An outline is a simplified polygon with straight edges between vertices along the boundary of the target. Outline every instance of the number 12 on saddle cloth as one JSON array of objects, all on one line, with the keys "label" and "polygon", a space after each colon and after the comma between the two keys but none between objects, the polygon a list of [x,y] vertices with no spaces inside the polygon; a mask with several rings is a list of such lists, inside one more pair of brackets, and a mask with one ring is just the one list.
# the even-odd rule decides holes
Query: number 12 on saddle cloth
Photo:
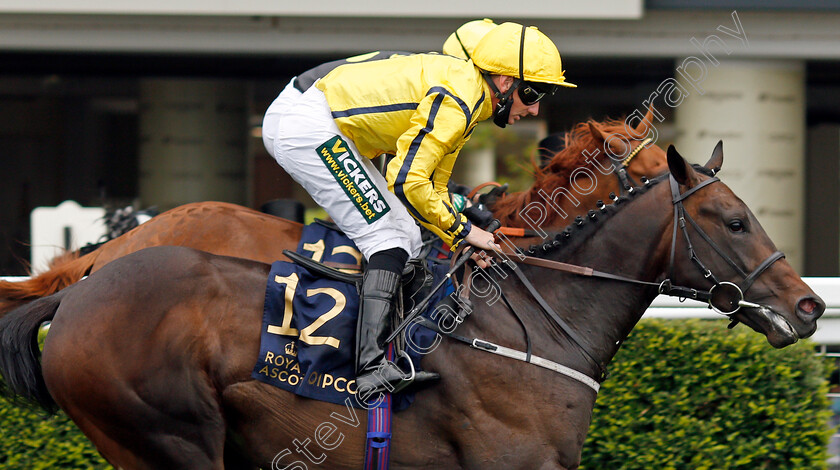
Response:
[{"label": "number 12 on saddle cloth", "polygon": [[[358,293],[355,285],[313,275],[306,268],[291,262],[277,261],[272,264],[267,281],[259,356],[252,373],[254,379],[273,385],[301,396],[343,405],[348,397],[353,405],[362,408],[355,398],[354,342],[359,303]],[[362,258],[352,241],[342,233],[315,222],[304,228],[297,252],[317,260],[348,264],[358,264]],[[435,335],[428,328],[412,327],[413,343],[419,345],[430,345]],[[394,401],[397,410],[406,406],[414,399],[407,397]],[[419,365],[419,357],[412,357],[415,365]]]}]

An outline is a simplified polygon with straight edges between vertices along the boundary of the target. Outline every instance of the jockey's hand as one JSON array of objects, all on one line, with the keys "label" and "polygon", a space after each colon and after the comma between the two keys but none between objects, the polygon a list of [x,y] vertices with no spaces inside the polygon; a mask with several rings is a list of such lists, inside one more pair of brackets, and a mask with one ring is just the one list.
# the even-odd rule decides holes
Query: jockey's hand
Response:
[{"label": "jockey's hand", "polygon": [[[465,242],[475,247],[479,250],[486,250],[491,253],[501,248],[495,242],[495,238],[494,234],[486,231],[472,224],[472,228],[465,238]],[[489,267],[492,257],[476,251],[471,257],[479,267],[484,268]]]}]

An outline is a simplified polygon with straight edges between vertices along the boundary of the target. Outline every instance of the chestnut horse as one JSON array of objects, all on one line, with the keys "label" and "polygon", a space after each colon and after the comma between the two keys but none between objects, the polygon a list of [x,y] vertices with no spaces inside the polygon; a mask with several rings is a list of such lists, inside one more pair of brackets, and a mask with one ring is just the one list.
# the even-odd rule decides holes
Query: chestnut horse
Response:
[{"label": "chestnut horse", "polygon": [[[726,284],[749,299],[728,299],[739,308],[728,314],[763,334],[778,349],[812,334],[825,306],[782,257],[747,206],[713,175],[723,161],[720,144],[706,168],[690,166],[672,147],[667,150],[670,173],[639,188],[531,251],[540,258],[512,255],[503,268],[474,271],[491,277],[508,302],[487,303],[470,291],[476,309],[457,331],[484,351],[445,338],[423,361],[423,368],[441,373],[442,382],[419,392],[412,407],[394,415],[390,465],[396,469],[577,469],[598,390],[597,379],[658,292],[697,292],[701,297]],[[353,408],[303,398],[250,378],[257,359],[268,264],[171,246],[149,248],[112,262],[80,283],[14,310],[0,320],[0,369],[9,389],[46,407],[60,405],[114,467],[132,469],[310,468],[357,469],[362,466],[366,416]],[[489,353],[488,342],[521,351],[527,348],[534,365]],[[38,324],[53,320],[40,360],[37,339]],[[563,270],[559,260],[594,269],[577,275]],[[538,357],[559,367],[540,369]]]},{"label": "chestnut horse", "polygon": [[[296,248],[303,227],[298,223],[264,214],[236,205],[218,202],[203,202],[180,206],[155,217],[127,233],[80,257],[74,252],[54,260],[49,270],[21,282],[0,281],[0,316],[20,304],[54,293],[122,256],[147,247],[163,245],[187,246],[221,255],[235,256],[269,263],[284,258],[282,250]],[[607,200],[611,192],[621,194],[626,181],[637,181],[644,176],[653,177],[666,171],[665,154],[660,147],[642,140],[650,134],[653,115],[650,111],[645,119],[635,128],[626,128],[623,121],[611,120],[599,123],[592,121],[578,125],[565,136],[566,145],[544,169],[536,169],[536,182],[530,190],[509,195],[493,207],[497,217],[507,226],[528,228],[528,224],[518,212],[532,202],[543,201],[542,197],[554,197],[554,201],[541,220],[537,212],[529,211],[532,221],[548,229],[562,227],[594,205],[597,200]],[[573,192],[569,178],[582,190]],[[567,188],[566,194],[554,192],[560,188]]]}]

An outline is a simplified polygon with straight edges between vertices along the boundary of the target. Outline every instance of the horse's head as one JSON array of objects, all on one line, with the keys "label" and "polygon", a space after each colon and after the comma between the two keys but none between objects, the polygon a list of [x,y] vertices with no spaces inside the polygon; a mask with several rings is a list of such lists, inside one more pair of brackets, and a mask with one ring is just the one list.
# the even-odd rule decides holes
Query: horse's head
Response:
[{"label": "horse's head", "polygon": [[825,304],[804,282],[778,251],[750,209],[724,184],[717,182],[715,175],[723,164],[723,150],[721,141],[716,147],[709,162],[703,167],[693,168],[671,145],[667,150],[667,159],[672,178],[671,191],[674,199],[675,225],[672,241],[670,273],[677,273],[671,281],[686,286],[709,289],[711,305],[717,310],[765,335],[772,346],[780,348],[812,335],[816,329],[816,321],[824,312]]},{"label": "horse's head", "polygon": [[513,193],[493,202],[490,206],[497,218],[506,226],[513,227],[534,228],[533,214],[528,213],[529,218],[522,215],[535,203],[543,204],[550,197],[552,210],[540,215],[539,225],[548,229],[560,229],[570,223],[576,215],[595,205],[597,200],[608,200],[611,193],[624,194],[629,186],[637,186],[643,177],[653,178],[667,171],[665,151],[655,145],[656,129],[652,126],[653,114],[650,110],[647,115],[634,127],[627,124],[627,120],[590,121],[578,124],[561,138],[551,139],[541,151],[548,161],[539,168],[535,168],[534,183],[530,189],[521,192]]}]

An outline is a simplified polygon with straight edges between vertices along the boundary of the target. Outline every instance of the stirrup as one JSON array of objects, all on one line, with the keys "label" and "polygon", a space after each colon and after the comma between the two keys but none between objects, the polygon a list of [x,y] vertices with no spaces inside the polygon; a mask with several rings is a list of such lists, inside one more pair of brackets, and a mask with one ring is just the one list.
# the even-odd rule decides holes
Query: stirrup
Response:
[{"label": "stirrup", "polygon": [[[393,388],[390,393],[394,394],[399,392],[407,387],[412,383],[413,383],[416,377],[416,370],[410,357],[405,350],[399,351],[399,356],[404,358],[408,361],[410,372],[408,377],[404,377],[402,373],[403,369],[394,361],[386,361],[386,367],[391,367],[400,372],[400,378],[398,382],[394,383],[389,383]],[[379,391],[387,391],[387,388],[383,382],[376,390]],[[378,390],[383,387],[386,389],[384,390]]]},{"label": "stirrup", "polygon": [[[394,361],[388,361],[380,368],[388,368],[399,373],[399,377],[395,377],[392,381],[383,381],[384,378],[382,374],[376,374],[375,370],[360,377],[363,381],[367,378],[371,379],[373,386],[371,393],[376,393],[380,392],[393,394],[398,393],[414,384],[419,384],[439,380],[441,376],[436,373],[425,371],[418,373],[415,368],[410,358],[406,352],[402,351],[399,355],[408,359],[410,371],[406,378],[402,369]],[[357,387],[359,384],[359,378],[357,378]]]},{"label": "stirrup", "polygon": [[417,372],[411,359],[407,352],[403,350],[400,354],[403,357],[405,357],[409,364],[411,370],[410,377],[400,382],[400,386],[394,393],[408,389],[416,388],[421,389],[426,387],[430,384],[439,381],[441,378],[440,374],[429,371],[421,371]]},{"label": "stirrup", "polygon": [[[409,364],[410,370],[410,374],[409,378],[405,379],[402,381],[410,383],[414,381],[416,377],[416,371],[413,362],[408,354],[405,350],[401,350],[399,353],[400,356],[405,358]],[[401,370],[403,370],[398,366],[396,367]],[[396,363],[393,364],[396,366]]]}]

